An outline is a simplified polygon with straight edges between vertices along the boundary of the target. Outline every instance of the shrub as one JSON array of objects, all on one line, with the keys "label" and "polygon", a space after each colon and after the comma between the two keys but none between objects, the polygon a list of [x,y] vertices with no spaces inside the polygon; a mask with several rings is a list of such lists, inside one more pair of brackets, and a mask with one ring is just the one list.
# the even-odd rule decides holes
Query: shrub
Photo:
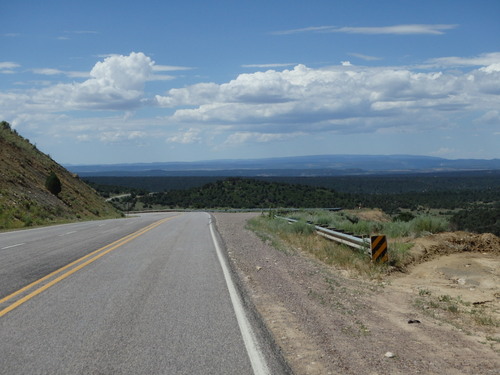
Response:
[{"label": "shrub", "polygon": [[5,121],[1,121],[0,124],[0,129],[5,130],[11,130],[11,127],[9,123]]},{"label": "shrub", "polygon": [[61,182],[57,176],[53,171],[47,178],[45,184],[46,189],[56,196],[61,192],[62,188]]},{"label": "shrub", "polygon": [[423,232],[436,233],[446,231],[448,228],[448,224],[446,220],[441,218],[429,216],[419,216],[411,222],[414,227],[414,231],[419,234]]},{"label": "shrub", "polygon": [[308,235],[314,233],[315,229],[314,226],[313,226],[301,221],[298,221],[289,226],[289,230],[293,233],[303,234],[307,234]]},{"label": "shrub", "polygon": [[318,216],[316,220],[315,219],[315,224],[321,226],[327,226],[331,225],[331,221],[329,217],[325,216]]},{"label": "shrub", "polygon": [[394,238],[402,237],[406,237],[414,235],[412,231],[412,229],[411,222],[407,223],[408,222],[396,222],[389,225],[387,226],[388,228],[386,233],[389,237]]},{"label": "shrub", "polygon": [[409,222],[414,219],[415,219],[415,215],[414,215],[410,212],[402,212],[393,218],[394,223],[395,222],[399,221],[402,222]]}]

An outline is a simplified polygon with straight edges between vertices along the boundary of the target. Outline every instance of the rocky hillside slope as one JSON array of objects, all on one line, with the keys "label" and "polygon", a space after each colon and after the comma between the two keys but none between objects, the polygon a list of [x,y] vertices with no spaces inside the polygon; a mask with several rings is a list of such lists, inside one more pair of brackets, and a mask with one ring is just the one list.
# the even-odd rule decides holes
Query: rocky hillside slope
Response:
[{"label": "rocky hillside slope", "polygon": [[[117,217],[121,215],[113,206],[106,202],[91,188],[76,176],[72,174],[58,164],[47,155],[41,152],[27,140],[22,137],[5,122],[0,122],[0,229],[15,228],[82,219],[91,219]],[[56,195],[50,192],[46,187],[46,179],[53,171],[61,183],[61,191]]]}]

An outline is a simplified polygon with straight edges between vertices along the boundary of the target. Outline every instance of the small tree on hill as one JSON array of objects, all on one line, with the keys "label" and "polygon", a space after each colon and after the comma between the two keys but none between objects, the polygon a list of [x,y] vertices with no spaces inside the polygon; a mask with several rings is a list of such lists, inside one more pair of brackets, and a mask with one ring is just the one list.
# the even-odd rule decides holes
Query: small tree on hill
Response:
[{"label": "small tree on hill", "polygon": [[46,189],[56,196],[61,192],[62,188],[61,182],[55,173],[56,172],[51,172],[51,173],[47,178],[45,184]]}]

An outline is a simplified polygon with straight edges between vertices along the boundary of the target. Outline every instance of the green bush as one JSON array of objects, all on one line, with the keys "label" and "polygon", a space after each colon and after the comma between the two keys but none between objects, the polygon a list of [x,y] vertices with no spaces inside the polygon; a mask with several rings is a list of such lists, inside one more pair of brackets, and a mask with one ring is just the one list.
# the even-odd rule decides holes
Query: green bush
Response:
[{"label": "green bush", "polygon": [[314,221],[316,225],[321,226],[329,226],[331,225],[331,221],[329,217],[325,216],[318,216]]},{"label": "green bush", "polygon": [[0,129],[5,130],[11,130],[11,127],[9,123],[5,121],[1,121],[0,124]]},{"label": "green bush", "polygon": [[445,231],[448,229],[448,223],[445,219],[437,217],[427,216],[420,216],[411,221],[415,233],[419,234],[424,232],[433,233],[437,233]]},{"label": "green bush", "polygon": [[399,221],[402,222],[408,222],[413,220],[414,218],[415,220],[415,215],[414,215],[410,212],[402,212],[393,218],[394,223]]},{"label": "green bush", "polygon": [[293,233],[304,234],[308,235],[313,233],[315,230],[314,226],[313,226],[301,221],[298,221],[289,226],[289,231]]},{"label": "green bush", "polygon": [[392,238],[407,237],[412,235],[412,226],[411,222],[395,221],[397,222],[387,223],[388,224],[384,225],[384,229],[383,232],[390,238]]},{"label": "green bush", "polygon": [[47,178],[45,184],[46,189],[56,196],[61,192],[62,188],[61,182],[57,176],[53,171]]}]

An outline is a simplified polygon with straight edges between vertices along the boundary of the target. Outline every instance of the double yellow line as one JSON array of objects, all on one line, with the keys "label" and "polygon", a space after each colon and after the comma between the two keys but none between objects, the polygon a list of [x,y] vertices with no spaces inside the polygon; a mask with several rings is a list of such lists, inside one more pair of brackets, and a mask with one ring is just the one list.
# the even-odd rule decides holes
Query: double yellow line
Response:
[{"label": "double yellow line", "polygon": [[158,221],[151,224],[146,227],[139,230],[122,238],[84,256],[43,277],[5,297],[0,300],[0,305],[7,302],[15,297],[27,292],[36,286],[50,279],[50,281],[17,300],[4,309],[0,310],[0,317],[1,317],[56,284],[105,255],[164,223],[165,222],[175,217],[170,217]]}]

